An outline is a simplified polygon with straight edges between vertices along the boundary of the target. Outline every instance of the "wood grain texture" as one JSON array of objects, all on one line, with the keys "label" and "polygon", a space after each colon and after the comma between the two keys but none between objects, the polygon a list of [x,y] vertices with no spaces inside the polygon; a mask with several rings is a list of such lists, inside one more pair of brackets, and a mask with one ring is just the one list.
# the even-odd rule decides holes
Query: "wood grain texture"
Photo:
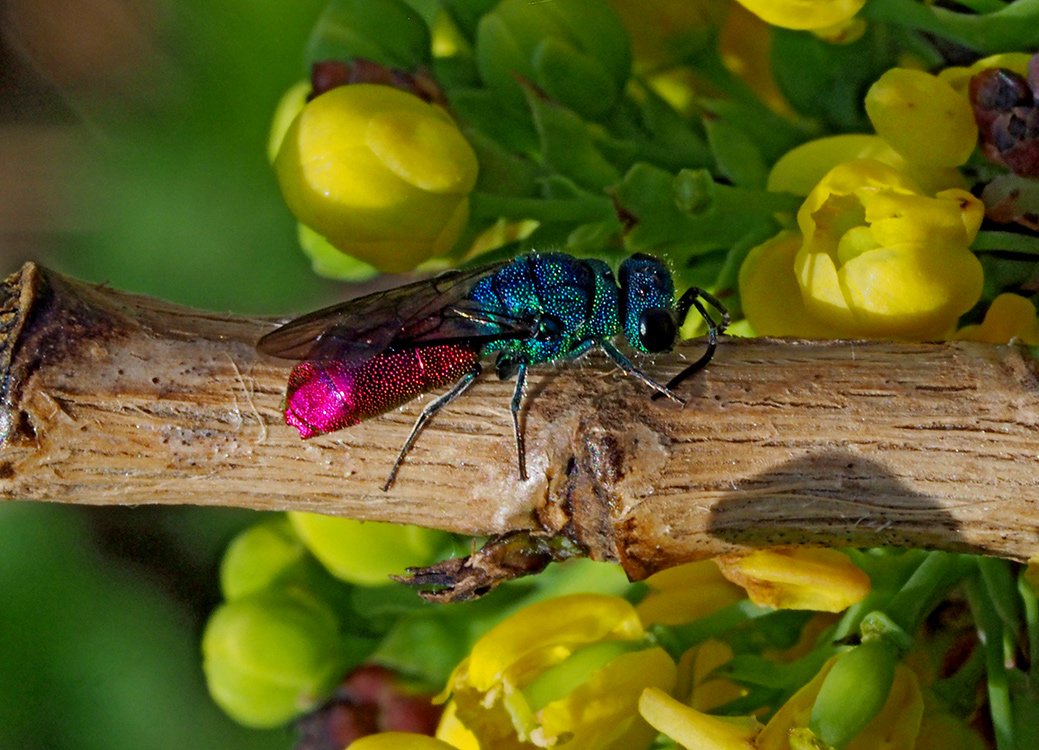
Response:
[{"label": "wood grain texture", "polygon": [[[747,547],[796,544],[920,546],[1025,559],[1039,551],[1039,392],[1034,362],[1017,347],[960,342],[943,344],[725,339],[708,370],[682,385],[685,407],[649,399],[645,388],[596,355],[531,374],[525,415],[530,481],[518,481],[508,404],[513,384],[486,377],[433,421],[408,457],[390,493],[379,489],[426,396],[376,420],[304,442],[282,421],[280,406],[290,362],[260,356],[253,345],[274,321],[203,312],[76,282],[30,263],[4,283],[0,313],[0,497],[98,504],[186,503],[277,510],[308,510],[369,520],[407,522],[481,535],[524,529],[566,536],[594,558],[618,560],[635,579],[682,561]],[[665,381],[702,350],[696,341],[645,364],[654,377]]]}]

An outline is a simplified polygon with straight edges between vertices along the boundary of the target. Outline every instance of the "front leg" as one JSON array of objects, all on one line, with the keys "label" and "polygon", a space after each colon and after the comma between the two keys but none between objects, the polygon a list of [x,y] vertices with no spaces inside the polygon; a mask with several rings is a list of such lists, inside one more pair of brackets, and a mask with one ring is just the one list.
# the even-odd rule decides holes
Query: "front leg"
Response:
[{"label": "front leg", "polygon": [[656,382],[640,370],[618,349],[610,341],[601,341],[601,346],[608,356],[627,374],[636,378],[658,393],[674,401],[680,405],[684,405],[684,401],[676,395],[667,387]]},{"label": "front leg", "polygon": [[515,441],[517,450],[519,475],[522,481],[527,481],[525,458],[525,441],[523,432],[520,425],[520,415],[524,396],[527,365],[502,353],[496,361],[495,367],[498,377],[503,380],[516,374],[516,384],[510,407],[514,428]]},{"label": "front leg", "polygon": [[525,364],[520,364],[517,371],[517,380],[511,403],[511,411],[514,427],[515,440],[517,449],[519,473],[521,481],[526,481],[527,477],[525,461],[525,445],[524,434],[521,429],[519,421],[523,398],[525,394],[525,383],[527,367]]}]

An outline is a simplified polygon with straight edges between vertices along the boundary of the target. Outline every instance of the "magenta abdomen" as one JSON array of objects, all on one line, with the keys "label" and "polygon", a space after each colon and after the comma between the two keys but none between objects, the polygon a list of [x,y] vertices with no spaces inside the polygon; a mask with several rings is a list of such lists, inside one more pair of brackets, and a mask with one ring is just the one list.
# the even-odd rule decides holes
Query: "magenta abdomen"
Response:
[{"label": "magenta abdomen", "polygon": [[296,428],[303,439],[350,426],[399,406],[426,392],[456,381],[474,369],[479,353],[469,348],[452,345],[439,345],[379,354],[359,364],[352,364],[337,360],[308,360],[301,362],[293,369],[288,382],[285,413],[286,423]]}]

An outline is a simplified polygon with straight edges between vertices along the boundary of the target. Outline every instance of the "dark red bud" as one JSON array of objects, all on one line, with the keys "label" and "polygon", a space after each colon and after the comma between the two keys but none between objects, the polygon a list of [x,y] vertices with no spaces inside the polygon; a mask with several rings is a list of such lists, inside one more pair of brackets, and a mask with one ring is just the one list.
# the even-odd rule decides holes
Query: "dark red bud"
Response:
[{"label": "dark red bud", "polygon": [[312,89],[308,101],[334,88],[351,84],[366,83],[390,86],[408,92],[430,103],[445,104],[446,100],[433,78],[425,70],[418,70],[414,73],[390,67],[362,58],[356,58],[350,61],[336,60],[327,60],[316,62],[312,65],[311,72]]},{"label": "dark red bud", "polygon": [[340,750],[358,738],[374,733],[388,731],[401,731],[431,735],[435,733],[442,711],[441,707],[433,704],[430,695],[410,692],[394,671],[376,665],[365,665],[351,672],[340,685],[331,699],[319,708],[303,717],[296,724],[299,735],[295,750]]}]

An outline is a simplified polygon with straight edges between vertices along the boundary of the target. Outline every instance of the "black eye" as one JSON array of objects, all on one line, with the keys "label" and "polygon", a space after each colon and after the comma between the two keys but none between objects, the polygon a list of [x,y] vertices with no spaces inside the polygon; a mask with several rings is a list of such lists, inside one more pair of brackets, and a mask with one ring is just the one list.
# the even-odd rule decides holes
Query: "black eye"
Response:
[{"label": "black eye", "polygon": [[661,352],[670,350],[674,344],[677,334],[677,327],[669,310],[658,308],[650,308],[641,313],[639,320],[639,336],[642,346],[649,352]]}]

